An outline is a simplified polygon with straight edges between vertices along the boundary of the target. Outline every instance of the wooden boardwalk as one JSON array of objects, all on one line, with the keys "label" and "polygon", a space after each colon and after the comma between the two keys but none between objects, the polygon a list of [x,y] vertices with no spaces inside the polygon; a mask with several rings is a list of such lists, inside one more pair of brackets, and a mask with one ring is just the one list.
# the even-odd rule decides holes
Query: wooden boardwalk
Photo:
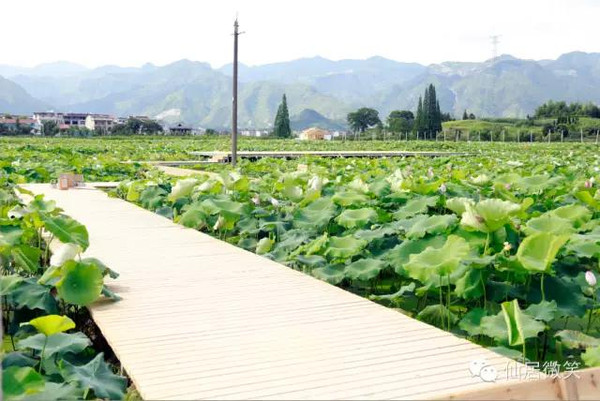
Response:
[{"label": "wooden boardwalk", "polygon": [[[308,156],[313,156],[334,158],[357,157],[377,158],[386,157],[413,157],[417,156],[428,157],[439,157],[448,156],[465,155],[468,153],[456,152],[442,152],[420,151],[238,151],[237,156],[241,159],[249,159],[253,160],[263,158],[282,158],[289,159]],[[193,151],[189,153],[190,155],[206,158],[213,162],[229,162],[231,159],[231,152],[213,151]]]},{"label": "wooden boardwalk", "polygon": [[[191,229],[184,228],[160,216],[90,187],[61,191],[44,184],[33,184],[25,187],[54,201],[69,215],[87,226],[91,245],[86,254],[100,259],[121,275],[108,286],[123,298],[120,302],[99,302],[91,307],[91,314],[143,398],[151,400],[228,399],[425,399],[455,396],[462,398],[471,391],[492,390],[515,380],[507,380],[505,369],[512,361],[467,341],[294,270]],[[486,383],[469,372],[469,362],[483,358],[498,370],[497,383]],[[555,399],[557,394],[541,392],[540,398]]]}]

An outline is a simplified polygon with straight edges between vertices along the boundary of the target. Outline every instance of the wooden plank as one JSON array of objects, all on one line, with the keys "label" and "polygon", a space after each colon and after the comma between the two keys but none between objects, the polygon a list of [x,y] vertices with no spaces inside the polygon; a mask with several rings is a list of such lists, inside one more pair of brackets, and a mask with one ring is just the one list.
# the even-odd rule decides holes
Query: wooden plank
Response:
[{"label": "wooden plank", "polygon": [[[56,201],[65,212],[87,226],[91,244],[85,255],[99,258],[122,275],[108,286],[124,298],[119,303],[100,301],[90,308],[93,318],[144,399],[334,399],[435,398],[445,394],[470,394],[466,390],[483,391],[494,390],[496,395],[502,395],[506,383],[515,384],[515,379],[500,375],[495,383],[484,383],[469,373],[469,362],[484,358],[501,373],[513,361],[451,334],[264,258],[196,231],[179,226],[164,218],[121,200],[109,197],[100,190],[86,188],[61,191],[44,184],[33,184],[26,187]],[[588,388],[596,382],[587,380]]]},{"label": "wooden plank", "polygon": [[[340,150],[338,151],[238,151],[236,155],[240,158],[256,159],[268,157],[273,158],[295,158],[308,156],[329,157],[333,157],[337,158],[344,157],[366,157],[370,158],[391,157],[413,157],[417,156],[426,157],[437,157],[463,155],[467,155],[467,153],[461,152],[443,152],[421,151],[346,151]],[[231,159],[231,153],[219,151],[193,151],[188,154],[195,156],[209,158],[211,162],[224,162]]]}]

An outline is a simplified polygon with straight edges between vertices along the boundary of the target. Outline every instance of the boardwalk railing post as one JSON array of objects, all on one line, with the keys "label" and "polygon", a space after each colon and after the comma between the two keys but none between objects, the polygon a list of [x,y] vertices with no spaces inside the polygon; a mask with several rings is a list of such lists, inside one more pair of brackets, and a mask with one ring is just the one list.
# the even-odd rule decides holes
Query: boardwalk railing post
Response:
[{"label": "boardwalk railing post", "polygon": [[583,137],[583,131],[584,130],[580,129],[580,142],[582,143],[584,142]]},{"label": "boardwalk railing post", "polygon": [[600,130],[597,130],[596,135],[596,144],[598,144],[599,140],[599,134]]},{"label": "boardwalk railing post", "polygon": [[565,131],[561,130],[561,144],[564,140],[564,132]]},{"label": "boardwalk railing post", "polygon": [[533,142],[533,138],[531,130],[529,134],[530,134],[530,143]]}]

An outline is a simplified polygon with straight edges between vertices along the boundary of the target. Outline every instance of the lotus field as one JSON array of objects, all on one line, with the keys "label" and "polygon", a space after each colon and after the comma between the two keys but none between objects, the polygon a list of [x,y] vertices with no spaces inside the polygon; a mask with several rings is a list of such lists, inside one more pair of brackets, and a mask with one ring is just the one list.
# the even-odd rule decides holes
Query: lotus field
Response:
[{"label": "lotus field", "polygon": [[465,151],[469,155],[433,158],[331,159],[309,157],[293,160],[266,159],[241,162],[236,170],[224,164],[198,165],[199,174],[186,178],[169,177],[142,161],[191,159],[188,150],[226,150],[226,139],[147,138],[143,139],[4,139],[0,141],[0,256],[3,315],[3,391],[6,399],[74,397],[119,399],[124,397],[128,380],[117,374],[118,362],[95,329],[84,307],[101,297],[119,299],[103,285],[105,275],[118,276],[101,261],[80,256],[90,243],[86,228],[61,212],[60,206],[18,188],[19,183],[55,181],[62,171],[82,173],[87,181],[121,181],[110,193],[188,227],[201,231],[368,298],[518,360],[540,363],[569,361],[579,367],[600,365],[600,190],[600,155],[593,144],[485,144],[417,142],[360,142],[311,144],[288,141],[241,140],[242,150],[330,149],[366,150],[376,149]]}]

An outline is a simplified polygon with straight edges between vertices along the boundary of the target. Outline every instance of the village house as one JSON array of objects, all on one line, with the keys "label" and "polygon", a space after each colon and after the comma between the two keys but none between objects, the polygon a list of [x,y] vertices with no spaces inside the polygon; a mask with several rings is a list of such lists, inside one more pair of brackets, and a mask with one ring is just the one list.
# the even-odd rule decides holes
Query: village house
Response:
[{"label": "village house", "polygon": [[304,140],[325,140],[327,136],[328,137],[331,138],[330,134],[328,131],[313,127],[313,128],[306,129],[306,130],[300,133],[299,138],[299,139]]},{"label": "village house", "polygon": [[2,116],[0,119],[0,124],[3,129],[11,133],[34,134],[39,135],[41,131],[41,125],[36,120],[32,118],[11,116],[12,117]]},{"label": "village house", "polygon": [[117,123],[117,119],[115,117],[108,115],[94,114],[90,114],[86,116],[85,123],[85,127],[90,130],[99,133],[108,134]]},{"label": "village house", "polygon": [[188,135],[192,134],[192,127],[186,126],[181,123],[179,123],[169,128],[169,133],[172,135]]}]

